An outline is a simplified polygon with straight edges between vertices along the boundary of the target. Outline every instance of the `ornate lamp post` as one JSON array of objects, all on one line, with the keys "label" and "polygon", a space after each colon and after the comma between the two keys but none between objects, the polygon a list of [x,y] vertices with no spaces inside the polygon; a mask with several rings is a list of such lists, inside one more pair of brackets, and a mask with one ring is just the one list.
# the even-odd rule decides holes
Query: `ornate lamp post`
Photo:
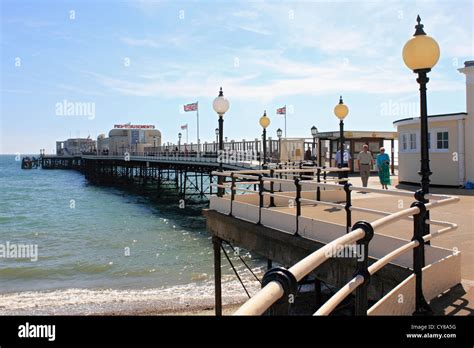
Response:
[{"label": "ornate lamp post", "polygon": [[[408,40],[403,49],[403,59],[407,67],[417,74],[418,74],[417,81],[419,85],[420,97],[420,107],[421,163],[420,170],[418,173],[421,177],[421,191],[416,192],[415,196],[417,200],[427,204],[429,200],[424,197],[429,193],[430,174],[432,174],[429,163],[428,132],[428,121],[427,106],[426,85],[429,80],[427,73],[435,66],[439,59],[440,53],[439,46],[436,41],[424,32],[419,14],[417,20],[416,30],[412,38]],[[432,310],[424,298],[422,286],[422,269],[425,265],[424,248],[424,241],[418,247],[414,249],[414,259],[413,266],[416,277],[416,302],[414,315],[421,315],[432,314]],[[415,226],[415,238],[420,238],[424,235],[430,234],[430,227],[426,222],[430,217],[429,211],[423,214],[420,212],[417,219],[421,220],[418,231]]]},{"label": "ornate lamp post", "polygon": [[407,67],[419,76],[416,81],[420,84],[420,113],[421,147],[421,167],[419,174],[421,177],[421,186],[423,195],[429,193],[429,185],[430,181],[429,177],[432,173],[430,170],[429,160],[428,137],[428,121],[427,108],[426,85],[430,79],[426,75],[436,64],[440,55],[440,50],[436,41],[424,32],[420,16],[416,16],[418,24],[415,27],[416,30],[414,36],[408,40],[403,49],[403,59]]},{"label": "ornate lamp post", "polygon": [[313,126],[311,128],[311,132],[313,139],[312,149],[313,165],[315,165],[316,149],[316,139],[318,135],[318,131],[317,127]]},{"label": "ornate lamp post", "polygon": [[180,147],[182,135],[181,133],[178,133],[178,154],[180,151]]},{"label": "ornate lamp post", "polygon": [[[340,98],[339,103],[335,106],[334,111],[335,116],[340,120],[340,150],[339,148],[340,154],[340,160],[338,165],[340,168],[344,167],[344,140],[345,142],[344,135],[344,123],[343,121],[348,114],[349,113],[349,109],[348,108],[343,102],[342,96],[340,96]],[[346,177],[347,173],[343,174],[344,173],[340,172],[339,175],[340,180],[341,178]],[[341,182],[339,183],[343,184],[345,183]]]},{"label": "ornate lamp post", "polygon": [[270,120],[267,116],[266,111],[265,109],[263,116],[262,116],[259,121],[260,125],[263,129],[262,139],[263,141],[263,163],[262,167],[265,168],[266,168],[266,129],[270,124]]},{"label": "ornate lamp post", "polygon": [[[219,145],[219,152],[223,152],[223,124],[224,120],[223,119],[224,115],[228,110],[230,106],[228,100],[223,96],[222,86],[218,95],[213,102],[213,107],[214,111],[218,114],[218,120],[219,128],[218,126],[219,135],[218,139]],[[224,190],[220,187],[218,187],[218,197],[222,197]],[[222,173],[222,160],[219,159],[219,153],[218,155],[219,169]],[[220,175],[218,178],[218,185],[222,185],[222,178]]]}]

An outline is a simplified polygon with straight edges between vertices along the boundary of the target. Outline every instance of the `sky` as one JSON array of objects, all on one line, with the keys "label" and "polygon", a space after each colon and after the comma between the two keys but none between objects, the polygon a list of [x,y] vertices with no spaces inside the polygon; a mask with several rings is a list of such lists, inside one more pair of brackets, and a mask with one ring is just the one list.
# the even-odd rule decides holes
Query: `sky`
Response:
[{"label": "sky", "polygon": [[[440,60],[429,75],[428,94],[428,114],[465,112],[465,76],[457,71],[467,60],[474,60],[474,0],[442,1],[201,1],[104,0],[100,1],[42,0],[1,0],[1,78],[0,153],[38,153],[41,147],[54,154],[56,141],[78,136],[95,138],[102,133],[107,133],[116,124],[154,124],[162,133],[162,141],[176,143],[180,125],[189,124],[189,142],[196,142],[196,112],[183,113],[183,104],[199,101],[201,142],[214,140],[218,119],[211,105],[221,86],[230,103],[230,110],[225,114],[224,135],[231,139],[254,139],[262,135],[258,121],[265,109],[271,121],[266,134],[276,139],[276,130],[284,127],[284,117],[275,113],[277,108],[287,105],[287,137],[311,137],[310,129],[314,124],[321,132],[338,130],[338,121],[332,112],[341,94],[350,111],[345,122],[345,130],[395,131],[393,120],[417,116],[419,95],[416,75],[404,65],[401,54],[404,43],[413,35],[417,13],[421,16],[426,33],[436,39],[441,49]],[[69,112],[63,105],[76,107]]]}]

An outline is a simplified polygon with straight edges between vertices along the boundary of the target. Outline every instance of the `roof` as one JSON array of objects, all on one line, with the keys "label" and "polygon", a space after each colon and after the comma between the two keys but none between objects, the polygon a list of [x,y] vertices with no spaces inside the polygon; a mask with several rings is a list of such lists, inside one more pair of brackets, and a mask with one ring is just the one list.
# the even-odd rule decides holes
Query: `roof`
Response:
[{"label": "roof", "polygon": [[[397,132],[389,131],[360,131],[344,130],[344,137],[347,139],[371,138],[397,139]],[[325,139],[339,139],[340,135],[340,131],[330,131],[328,132],[318,132],[318,138]]]},{"label": "roof", "polygon": [[[456,113],[441,114],[433,115],[428,115],[428,119],[439,118],[444,117],[451,118],[455,119],[460,116],[467,116],[467,112],[460,112]],[[401,122],[411,123],[408,121],[417,121],[421,118],[419,117],[413,117],[409,118],[406,118],[394,121],[393,124],[393,125],[397,126],[397,123],[403,123]]]}]

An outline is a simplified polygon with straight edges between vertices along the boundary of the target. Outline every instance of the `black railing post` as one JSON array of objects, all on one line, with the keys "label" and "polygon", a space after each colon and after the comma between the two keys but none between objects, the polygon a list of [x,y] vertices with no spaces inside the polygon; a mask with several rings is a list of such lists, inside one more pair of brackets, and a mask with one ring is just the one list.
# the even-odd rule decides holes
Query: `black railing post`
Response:
[{"label": "black railing post", "polygon": [[[321,199],[321,193],[320,186],[317,186],[317,198],[316,196],[317,201],[320,201]],[[317,182],[320,183],[321,183],[321,170],[319,167],[317,170]]]},{"label": "black railing post", "polygon": [[234,173],[233,171],[230,175],[231,177],[231,199],[230,210],[229,215],[231,216],[232,214],[233,202],[235,198],[235,191],[236,193],[235,186],[235,182],[236,184]]},{"label": "black railing post", "polygon": [[289,313],[290,305],[293,304],[296,298],[298,285],[297,281],[295,277],[290,271],[283,267],[278,267],[270,269],[266,272],[262,280],[262,288],[272,281],[276,281],[281,284],[284,291],[284,295],[268,309],[267,314],[270,315],[288,315]]},{"label": "black railing post", "polygon": [[259,179],[259,219],[257,224],[261,224],[261,209],[263,208],[264,204],[264,182],[262,174],[260,174],[258,175]]},{"label": "black railing post", "polygon": [[[270,195],[271,193],[270,200],[270,207],[275,207],[274,196],[273,197],[274,191],[274,183],[272,179],[270,182]],[[270,178],[273,179],[274,175],[274,169],[270,169]]]},{"label": "black railing post", "polygon": [[301,214],[301,191],[300,178],[295,178],[297,179],[294,179],[296,195],[295,199],[296,207],[296,231],[294,235],[298,235],[299,227],[299,217]]},{"label": "black railing post", "polygon": [[357,269],[354,276],[362,276],[364,280],[362,284],[356,289],[355,302],[355,316],[366,316],[368,308],[368,287],[370,280],[370,274],[368,271],[369,245],[370,240],[373,238],[374,230],[371,224],[365,221],[358,221],[352,228],[353,231],[360,228],[365,232],[365,236],[361,239],[357,241]]},{"label": "black railing post", "polygon": [[433,311],[425,299],[423,292],[422,270],[425,265],[425,251],[424,247],[425,243],[423,237],[425,229],[425,222],[427,211],[425,204],[420,201],[412,203],[411,207],[418,207],[420,211],[418,214],[414,215],[414,232],[412,240],[418,241],[419,245],[413,249],[413,271],[415,275],[415,312],[412,314],[417,316],[428,315],[432,315]]},{"label": "black railing post", "polygon": [[221,239],[216,236],[213,236],[212,239],[214,254],[214,267],[215,289],[215,312],[216,316],[222,316],[222,305],[221,270]]},{"label": "black railing post", "polygon": [[352,222],[351,209],[352,204],[351,203],[351,194],[352,190],[350,189],[351,185],[350,183],[346,182],[344,185],[344,190],[346,194],[346,202],[345,206],[346,216],[346,233],[349,233],[351,229]]}]

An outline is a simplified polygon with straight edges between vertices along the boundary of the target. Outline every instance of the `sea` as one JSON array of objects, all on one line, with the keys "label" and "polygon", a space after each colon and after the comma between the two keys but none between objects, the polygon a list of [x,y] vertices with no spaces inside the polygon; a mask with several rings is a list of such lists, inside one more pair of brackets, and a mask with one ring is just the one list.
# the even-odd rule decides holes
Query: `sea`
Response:
[{"label": "sea", "polygon": [[[174,311],[213,305],[213,254],[211,241],[201,210],[207,206],[207,202],[185,202],[184,208],[177,198],[160,197],[155,189],[96,186],[88,182],[80,172],[68,170],[21,169],[21,157],[13,155],[0,155],[0,314],[80,315],[95,314],[132,314],[151,309]],[[260,284],[239,258],[242,258],[260,279],[267,261],[242,249],[233,250],[226,245],[226,251],[250,293],[258,291]],[[242,302],[248,297],[235,276],[229,263],[223,255],[222,262],[224,303]],[[5,252],[15,247],[24,251],[23,255]]]}]

